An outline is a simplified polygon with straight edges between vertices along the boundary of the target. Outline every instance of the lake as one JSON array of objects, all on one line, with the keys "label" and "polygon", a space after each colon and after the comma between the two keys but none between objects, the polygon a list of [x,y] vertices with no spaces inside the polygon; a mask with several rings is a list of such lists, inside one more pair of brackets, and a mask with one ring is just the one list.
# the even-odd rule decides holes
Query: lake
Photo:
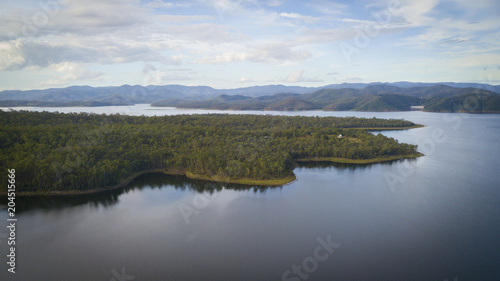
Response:
[{"label": "lake", "polygon": [[[298,180],[281,187],[249,187],[191,180],[181,176],[150,174],[139,177],[125,189],[87,196],[54,198],[17,198],[16,261],[16,274],[7,273],[7,229],[0,230],[1,280],[303,280],[500,280],[500,177],[499,172],[500,146],[500,114],[453,114],[418,112],[328,112],[318,111],[296,112],[198,110],[167,108],[152,108],[148,104],[125,107],[68,108],[24,108],[30,110],[70,112],[116,113],[134,115],[158,115],[214,113],[325,116],[348,116],[405,119],[427,126],[419,129],[380,132],[402,142],[417,144],[425,156],[415,159],[368,165],[315,164],[301,165],[294,170]],[[6,226],[7,213],[4,203],[0,218]]]}]

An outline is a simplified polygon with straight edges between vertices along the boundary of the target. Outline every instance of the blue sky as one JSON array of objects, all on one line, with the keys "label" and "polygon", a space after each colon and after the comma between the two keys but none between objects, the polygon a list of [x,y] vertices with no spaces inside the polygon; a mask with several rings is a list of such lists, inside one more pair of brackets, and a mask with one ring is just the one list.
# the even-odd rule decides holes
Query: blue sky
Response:
[{"label": "blue sky", "polygon": [[425,82],[472,82],[500,84],[500,4],[495,0],[431,0],[317,1],[257,0],[199,0],[195,1],[131,0],[7,0],[2,2],[0,14],[0,89],[42,89],[75,85],[112,86],[126,84],[137,85],[207,85],[216,88],[231,88],[272,84],[315,86],[348,82],[389,82],[402,81]]}]

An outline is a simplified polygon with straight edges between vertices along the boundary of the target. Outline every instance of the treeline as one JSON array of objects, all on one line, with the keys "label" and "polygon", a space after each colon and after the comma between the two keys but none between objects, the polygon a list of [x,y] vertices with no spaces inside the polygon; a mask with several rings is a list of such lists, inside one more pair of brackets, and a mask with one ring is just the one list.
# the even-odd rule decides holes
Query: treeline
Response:
[{"label": "treeline", "polygon": [[438,99],[434,101],[427,103],[424,110],[426,111],[441,112],[459,112],[482,113],[500,113],[500,95],[498,94],[493,95],[481,94],[467,94],[463,95],[450,97]]},{"label": "treeline", "polygon": [[[0,111],[0,165],[3,171],[16,169],[16,187],[18,191],[34,191],[41,192],[97,189],[114,186],[134,174],[150,170],[166,169],[171,172],[190,173],[201,176],[228,179],[242,178],[257,179],[276,179],[292,175],[294,159],[316,157],[339,157],[351,159],[368,159],[391,156],[416,154],[416,146],[398,143],[396,140],[354,128],[411,127],[414,123],[403,120],[366,119],[362,118],[265,116],[257,115],[184,115],[156,117],[88,114],[66,114],[42,112],[13,111],[9,112]],[[0,174],[1,180],[6,182],[6,172]],[[0,190],[6,191],[6,184]]]}]

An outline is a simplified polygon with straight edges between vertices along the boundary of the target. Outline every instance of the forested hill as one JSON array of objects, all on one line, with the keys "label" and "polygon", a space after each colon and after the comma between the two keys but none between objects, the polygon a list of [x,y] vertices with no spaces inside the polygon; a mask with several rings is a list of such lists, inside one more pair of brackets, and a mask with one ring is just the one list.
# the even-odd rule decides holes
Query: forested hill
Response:
[{"label": "forested hill", "polygon": [[474,88],[455,88],[443,85],[437,85],[430,87],[420,87],[404,88],[388,85],[371,85],[361,89],[348,88],[342,89],[323,89],[307,94],[278,94],[270,96],[258,97],[253,98],[239,95],[237,99],[232,96],[222,95],[211,99],[201,100],[171,99],[152,103],[152,106],[171,106],[185,108],[227,109],[242,110],[274,110],[285,111],[308,110],[325,110],[344,111],[348,110],[363,111],[408,111],[413,106],[424,106],[424,110],[429,111],[452,112],[500,112],[500,94],[486,90]]},{"label": "forested hill", "polygon": [[[231,89],[216,89],[205,86],[190,86],[174,85],[154,86],[124,85],[116,87],[101,87],[79,86],[41,90],[16,91],[10,90],[0,92],[0,107],[31,106],[55,107],[74,106],[102,106],[115,105],[152,104],[156,106],[175,106],[189,108],[276,110],[345,110],[368,111],[404,111],[409,110],[410,106],[423,105],[428,111],[468,111],[485,112],[484,107],[490,112],[500,112],[500,108],[496,105],[500,99],[500,85],[465,83],[423,83],[398,82],[394,83],[351,83],[335,84],[318,87],[307,87],[276,85],[257,86]],[[458,96],[464,96],[463,100],[467,102],[472,99],[478,99],[482,101],[481,109],[469,108],[471,106],[456,104]]]},{"label": "forested hill", "polygon": [[[294,162],[303,159],[362,162],[375,162],[393,159],[415,157],[419,155],[414,145],[403,144],[379,134],[375,135],[360,128],[404,128],[415,127],[414,123],[403,120],[363,119],[357,118],[264,116],[258,115],[188,115],[153,117],[112,115],[79,114],[15,111],[8,112],[0,111],[0,165],[2,170],[16,169],[16,191],[41,193],[98,190],[118,185],[138,173],[154,170],[184,174],[191,177],[211,180],[261,185],[273,185],[286,183],[294,178],[293,172]],[[6,173],[1,173],[0,180],[7,182]],[[3,185],[0,190],[5,193],[7,185]]]}]

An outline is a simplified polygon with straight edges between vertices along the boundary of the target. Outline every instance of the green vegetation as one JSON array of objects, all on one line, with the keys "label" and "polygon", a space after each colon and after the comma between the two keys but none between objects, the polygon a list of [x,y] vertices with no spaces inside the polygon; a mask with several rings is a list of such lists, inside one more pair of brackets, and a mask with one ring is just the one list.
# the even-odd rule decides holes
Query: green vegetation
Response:
[{"label": "green vegetation", "polygon": [[450,97],[438,99],[428,103],[424,110],[426,111],[439,112],[459,112],[482,113],[500,113],[500,95],[476,94],[467,94],[463,95]]},{"label": "green vegetation", "polygon": [[459,87],[451,87],[443,84],[409,83],[388,83],[328,85],[324,87],[312,88],[276,85],[260,86],[244,88],[219,90],[204,86],[183,86],[179,85],[151,86],[144,87],[140,86],[123,85],[118,87],[102,87],[76,86],[58,89],[19,91],[0,91],[0,107],[31,106],[48,107],[134,105],[135,104],[150,104],[154,106],[164,106],[184,108],[197,108],[231,110],[266,110],[289,111],[316,110],[347,111],[409,111],[411,106],[425,106],[424,111],[441,112],[457,112],[500,113],[500,86],[473,84],[463,84]]},{"label": "green vegetation", "polygon": [[[410,128],[418,125],[404,120],[365,119],[361,118],[268,116],[256,115],[185,115],[154,117],[86,114],[64,114],[41,112],[12,111],[8,112],[0,111],[0,166],[2,170],[16,169],[16,188],[18,192],[29,192],[41,194],[67,192],[84,193],[123,185],[134,176],[149,171],[162,171],[173,174],[184,174],[189,177],[208,180],[257,185],[281,185],[294,179],[293,170],[295,160],[306,159],[357,162],[363,163],[419,156],[415,146],[398,142],[379,134],[375,135],[365,130],[371,128]],[[6,182],[6,173],[0,173],[0,180]],[[5,193],[7,185],[3,185],[0,191]]]},{"label": "green vegetation", "polygon": [[290,111],[310,110],[357,111],[409,111],[411,106],[425,106],[424,111],[453,112],[461,111],[474,112],[500,112],[500,94],[485,90],[472,88],[454,88],[442,85],[427,87],[402,88],[393,86],[381,85],[373,85],[360,89],[323,89],[307,94],[293,94],[287,93],[251,98],[253,97],[221,95],[217,97],[203,100],[169,99],[152,103],[151,106],[173,106],[181,108],[191,108],[247,110],[267,110]]}]

